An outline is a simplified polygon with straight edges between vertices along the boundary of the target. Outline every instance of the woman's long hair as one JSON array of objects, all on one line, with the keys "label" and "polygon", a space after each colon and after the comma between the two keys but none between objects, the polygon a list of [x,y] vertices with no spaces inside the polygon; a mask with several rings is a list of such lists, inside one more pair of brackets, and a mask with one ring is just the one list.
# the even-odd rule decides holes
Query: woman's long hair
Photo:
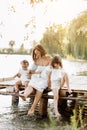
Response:
[{"label": "woman's long hair", "polygon": [[38,44],[39,45],[36,45],[32,52],[32,57],[34,61],[36,60],[36,56],[35,51],[36,49],[41,52],[41,56],[42,56],[46,55],[46,51],[42,45]]}]

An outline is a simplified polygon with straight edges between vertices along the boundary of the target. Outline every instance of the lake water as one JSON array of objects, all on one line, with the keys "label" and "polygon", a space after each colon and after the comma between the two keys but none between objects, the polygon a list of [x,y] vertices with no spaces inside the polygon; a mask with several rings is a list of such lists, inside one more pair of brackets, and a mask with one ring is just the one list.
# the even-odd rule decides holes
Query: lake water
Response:
[{"label": "lake water", "polygon": [[[13,108],[11,104],[11,96],[8,96],[0,95],[0,130],[38,130],[46,130],[45,125],[45,123],[49,122],[46,120],[48,119],[41,119],[36,117],[32,118],[27,117],[27,112],[29,103],[28,100],[28,98],[26,102],[25,102],[20,99],[18,107]],[[68,74],[69,75],[70,83],[71,88],[83,89],[87,89],[87,76],[77,76],[76,73],[82,71],[87,71],[87,62],[79,61],[81,62],[74,62],[63,59],[63,64],[64,68]],[[31,56],[27,55],[0,55],[0,78],[5,77],[11,76],[17,73],[20,67],[20,61],[24,59],[27,59],[29,62],[31,67],[32,61],[32,60]],[[9,84],[14,82],[14,81],[12,82],[8,82]],[[5,83],[7,83],[6,81]],[[50,130],[50,127],[49,128]]]}]

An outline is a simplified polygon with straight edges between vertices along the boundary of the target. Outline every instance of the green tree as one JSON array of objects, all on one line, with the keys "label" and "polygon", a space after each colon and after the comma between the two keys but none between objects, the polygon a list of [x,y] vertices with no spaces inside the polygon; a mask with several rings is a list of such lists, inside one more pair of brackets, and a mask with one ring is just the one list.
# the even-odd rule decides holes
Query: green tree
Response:
[{"label": "green tree", "polygon": [[35,5],[33,4],[39,3],[44,1],[42,0],[29,0],[30,4]]},{"label": "green tree", "polygon": [[80,13],[77,18],[73,19],[70,24],[68,28],[67,38],[69,42],[67,45],[68,50],[69,49],[68,53],[70,53],[76,58],[86,59],[87,55],[87,11],[83,11],[85,12]]},{"label": "green tree", "polygon": [[48,53],[52,55],[53,54],[59,54],[63,56],[64,56],[64,47],[62,46],[64,46],[63,42],[64,34],[64,27],[63,29],[62,25],[52,25],[54,26],[50,26],[50,27],[46,29],[46,31],[43,35],[43,37],[40,42],[41,42],[42,45],[46,48]]},{"label": "green tree", "polygon": [[27,53],[27,50],[25,48],[23,43],[22,43],[18,51],[18,53],[23,54]]},{"label": "green tree", "polygon": [[13,53],[14,51],[13,46],[14,48],[15,42],[16,41],[12,40],[10,41],[9,42],[9,47],[11,48],[8,49],[8,53]]}]

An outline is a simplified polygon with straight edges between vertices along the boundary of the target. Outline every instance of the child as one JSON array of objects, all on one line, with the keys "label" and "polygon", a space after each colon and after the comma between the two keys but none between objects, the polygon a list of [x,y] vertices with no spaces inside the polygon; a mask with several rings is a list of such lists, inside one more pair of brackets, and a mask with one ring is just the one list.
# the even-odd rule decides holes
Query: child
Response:
[{"label": "child", "polygon": [[22,70],[21,68],[19,71],[15,76],[15,77],[19,77],[20,78],[15,84],[15,92],[18,92],[20,87],[23,85],[25,86],[25,89],[28,85],[28,83],[30,79],[30,74],[29,76],[30,72],[28,68],[29,66],[29,62],[26,60],[22,60],[24,61],[21,61]]},{"label": "child", "polygon": [[59,95],[59,91],[60,87],[63,87],[65,81],[69,92],[70,94],[71,91],[69,87],[69,83],[67,75],[64,71],[62,67],[62,62],[59,56],[54,56],[52,60],[51,65],[52,66],[50,78],[51,80],[51,87],[54,97],[54,112],[56,117],[59,117],[60,115],[59,111],[58,110],[58,105]]}]

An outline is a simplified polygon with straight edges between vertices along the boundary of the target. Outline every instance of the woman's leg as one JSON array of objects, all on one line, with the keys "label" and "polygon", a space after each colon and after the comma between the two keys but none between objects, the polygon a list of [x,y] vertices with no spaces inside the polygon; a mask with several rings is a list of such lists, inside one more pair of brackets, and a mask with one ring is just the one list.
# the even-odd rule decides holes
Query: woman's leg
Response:
[{"label": "woman's leg", "polygon": [[56,89],[51,90],[53,91],[54,99],[54,109],[55,115],[56,117],[60,116],[60,114],[58,110],[58,106],[59,96],[59,91],[60,90]]},{"label": "woman's leg", "polygon": [[28,86],[25,90],[23,94],[19,94],[19,95],[23,100],[27,100],[26,99],[30,94],[34,92],[34,88],[33,90],[32,86]]},{"label": "woman's leg", "polygon": [[33,104],[32,105],[28,112],[28,115],[30,115],[34,114],[35,109],[38,103],[42,96],[42,92],[39,92],[37,89],[36,93]]}]

